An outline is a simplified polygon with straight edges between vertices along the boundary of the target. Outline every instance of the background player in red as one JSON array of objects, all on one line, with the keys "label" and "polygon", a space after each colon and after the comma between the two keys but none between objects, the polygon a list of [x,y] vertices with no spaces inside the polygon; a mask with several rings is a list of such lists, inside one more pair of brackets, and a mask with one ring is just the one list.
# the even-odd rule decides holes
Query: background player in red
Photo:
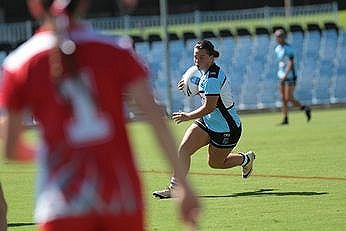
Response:
[{"label": "background player in red", "polygon": [[97,230],[144,230],[143,205],[140,179],[138,175],[126,131],[123,104],[124,93],[128,92],[136,101],[138,105],[145,113],[172,167],[178,174],[182,218],[191,229],[195,229],[198,210],[198,201],[182,174],[174,139],[168,128],[162,111],[154,102],[146,77],[149,73],[132,52],[121,46],[129,44],[97,34],[77,20],[87,10],[88,0],[57,1],[41,0],[28,0],[29,9],[36,18],[43,19],[43,24],[34,36],[8,56],[4,63],[4,81],[1,93],[8,112],[8,124],[5,145],[5,153],[8,158],[14,158],[25,149],[17,149],[21,132],[21,121],[23,112],[29,109],[40,124],[42,140],[41,148],[38,154],[39,175],[35,216],[40,225],[40,229],[45,231],[76,230],[90,231]]}]

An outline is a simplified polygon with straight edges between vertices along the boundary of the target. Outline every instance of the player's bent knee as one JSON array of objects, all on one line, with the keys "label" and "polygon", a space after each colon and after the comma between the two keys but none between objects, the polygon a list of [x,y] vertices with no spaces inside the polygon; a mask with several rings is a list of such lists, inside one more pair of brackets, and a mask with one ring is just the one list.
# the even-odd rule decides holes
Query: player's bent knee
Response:
[{"label": "player's bent knee", "polygon": [[181,157],[189,157],[194,154],[193,152],[188,150],[188,149],[181,147],[180,147],[178,151],[178,155]]},{"label": "player's bent knee", "polygon": [[222,164],[215,161],[209,160],[208,163],[209,166],[214,169],[219,169],[223,167]]}]

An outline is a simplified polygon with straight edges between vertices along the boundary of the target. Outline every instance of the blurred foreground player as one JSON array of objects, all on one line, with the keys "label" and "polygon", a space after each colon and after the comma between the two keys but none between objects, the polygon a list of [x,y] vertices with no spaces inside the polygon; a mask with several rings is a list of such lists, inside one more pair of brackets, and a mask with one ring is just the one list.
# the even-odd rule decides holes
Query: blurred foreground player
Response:
[{"label": "blurred foreground player", "polygon": [[42,149],[38,152],[39,175],[35,216],[40,225],[40,231],[70,231],[81,230],[86,231],[145,230],[141,184],[128,139],[124,120],[123,97],[124,92],[128,92],[147,116],[149,122],[153,129],[164,152],[181,183],[179,199],[182,218],[191,230],[195,229],[199,207],[197,199],[183,176],[174,140],[166,124],[162,111],[154,102],[147,80],[148,72],[131,51],[122,47],[112,39],[97,34],[77,20],[85,14],[88,4],[88,0],[27,0],[29,8],[35,18],[43,20],[43,24],[34,36],[12,53],[4,62],[4,85],[1,92],[8,115],[7,139],[5,141],[5,153],[8,158],[15,158],[17,144],[21,131],[19,127],[23,111],[29,109],[38,121],[42,132]]}]

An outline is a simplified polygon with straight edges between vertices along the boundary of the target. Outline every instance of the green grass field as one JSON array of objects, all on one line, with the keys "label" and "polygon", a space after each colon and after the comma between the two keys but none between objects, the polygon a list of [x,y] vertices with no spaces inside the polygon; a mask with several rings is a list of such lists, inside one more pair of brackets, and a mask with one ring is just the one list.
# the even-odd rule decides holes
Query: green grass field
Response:
[{"label": "green grass field", "polygon": [[[215,230],[225,231],[232,230],[300,230],[304,231],[308,230],[321,231],[329,230],[338,231],[346,230],[346,174],[345,167],[346,159],[345,155],[346,147],[346,109],[314,110],[311,123],[306,123],[304,115],[300,112],[291,112],[290,117],[290,125],[285,127],[275,126],[281,119],[281,115],[277,112],[256,114],[242,114],[243,128],[243,134],[236,151],[254,150],[257,154],[254,176],[247,180],[243,180],[240,175],[240,168],[225,170],[217,170],[207,167],[206,149],[202,149],[194,155],[192,163],[191,173],[189,177],[200,197],[203,208],[200,220],[200,230],[206,231]],[[147,225],[149,231],[174,231],[183,229],[176,215],[174,200],[159,200],[151,197],[151,191],[167,186],[169,176],[166,163],[162,158],[159,149],[147,125],[140,123],[130,123],[129,127],[137,155],[140,168],[144,180],[147,215]],[[34,176],[37,170],[34,164],[7,163],[3,161],[0,166],[0,178],[3,184],[9,206],[9,231],[31,231],[36,229],[32,218],[34,190]],[[189,123],[178,125],[171,124],[179,142]]]}]

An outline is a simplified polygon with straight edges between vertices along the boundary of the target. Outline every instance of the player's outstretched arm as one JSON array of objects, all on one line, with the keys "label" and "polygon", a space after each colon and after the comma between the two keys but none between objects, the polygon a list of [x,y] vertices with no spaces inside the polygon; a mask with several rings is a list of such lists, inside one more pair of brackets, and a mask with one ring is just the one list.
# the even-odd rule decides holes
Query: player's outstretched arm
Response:
[{"label": "player's outstretched arm", "polygon": [[210,113],[215,110],[219,97],[220,96],[206,96],[204,103],[198,108],[196,110],[189,112],[174,112],[172,118],[173,120],[179,124],[180,123],[184,121],[186,121],[199,118]]},{"label": "player's outstretched arm", "polygon": [[151,91],[151,89],[148,85],[147,81],[143,80],[138,80],[129,88],[129,93],[135,100],[138,106],[146,115],[147,121],[153,128],[156,136],[171,166],[174,170],[180,186],[178,200],[181,206],[181,214],[184,221],[188,226],[190,230],[196,229],[197,219],[199,212],[199,203],[196,196],[192,190],[189,183],[186,180],[182,173],[181,167],[182,165],[178,159],[178,153],[175,139],[168,127],[166,119],[162,110],[154,101]]}]

